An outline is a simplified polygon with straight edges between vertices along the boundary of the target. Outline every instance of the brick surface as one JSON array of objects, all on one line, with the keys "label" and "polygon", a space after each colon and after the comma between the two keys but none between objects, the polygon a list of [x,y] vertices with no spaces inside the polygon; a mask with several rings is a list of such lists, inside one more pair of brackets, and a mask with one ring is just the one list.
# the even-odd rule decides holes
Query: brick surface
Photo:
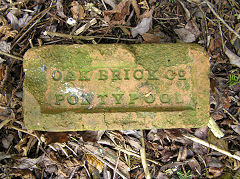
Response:
[{"label": "brick surface", "polygon": [[167,128],[198,127],[206,126],[209,119],[209,86],[208,73],[209,67],[208,58],[202,48],[196,45],[182,44],[144,44],[130,45],[110,44],[108,45],[57,45],[34,48],[27,51],[24,57],[24,69],[25,73],[23,106],[24,108],[24,120],[27,128],[37,130],[60,131],[96,130]]}]

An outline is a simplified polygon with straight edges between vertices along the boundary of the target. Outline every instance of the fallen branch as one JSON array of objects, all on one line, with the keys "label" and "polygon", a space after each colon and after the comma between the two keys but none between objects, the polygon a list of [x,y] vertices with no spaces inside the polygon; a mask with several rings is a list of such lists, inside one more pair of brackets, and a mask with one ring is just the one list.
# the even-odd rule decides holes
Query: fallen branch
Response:
[{"label": "fallen branch", "polygon": [[240,161],[240,156],[232,154],[231,153],[220,148],[216,146],[205,141],[194,136],[189,134],[183,134],[183,136],[193,141],[194,142],[195,142],[210,148],[230,157]]}]

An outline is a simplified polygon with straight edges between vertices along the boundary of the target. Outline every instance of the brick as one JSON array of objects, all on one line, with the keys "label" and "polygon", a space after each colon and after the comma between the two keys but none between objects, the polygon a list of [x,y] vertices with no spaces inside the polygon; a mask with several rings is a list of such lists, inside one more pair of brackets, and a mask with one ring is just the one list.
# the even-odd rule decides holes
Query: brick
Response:
[{"label": "brick", "polygon": [[199,45],[181,44],[139,44],[135,45],[107,44],[102,45],[56,45],[33,48],[26,52],[24,58],[24,70],[25,72],[23,105],[24,109],[24,118],[25,124],[28,129],[48,131],[69,131],[92,130],[105,130],[165,128],[201,127],[207,125],[209,118],[209,82],[208,78],[209,68],[208,58],[203,49]]}]

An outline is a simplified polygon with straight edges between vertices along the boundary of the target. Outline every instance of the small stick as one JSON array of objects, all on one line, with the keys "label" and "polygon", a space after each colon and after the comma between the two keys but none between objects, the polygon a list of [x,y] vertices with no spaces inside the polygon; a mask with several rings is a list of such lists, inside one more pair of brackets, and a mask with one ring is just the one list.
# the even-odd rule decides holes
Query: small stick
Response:
[{"label": "small stick", "polygon": [[[50,5],[50,7],[48,7],[48,8],[44,10],[40,13],[38,13],[43,15],[35,21],[21,36],[17,36],[20,38],[16,39],[16,40],[11,47],[11,49],[26,35],[36,24],[40,22],[40,21],[47,13],[51,8],[57,6],[55,5]],[[20,33],[26,26],[22,28],[22,29],[19,33],[20,35]],[[37,17],[38,17],[38,15],[34,16]],[[30,23],[29,21],[28,23]]]},{"label": "small stick", "polygon": [[144,140],[143,134],[143,130],[141,130],[141,137],[140,139],[142,146],[140,149],[140,151],[141,159],[145,175],[145,178],[147,179],[151,179],[151,175],[149,171],[148,166],[146,159],[145,145]]},{"label": "small stick", "polygon": [[131,39],[119,38],[121,39],[113,37],[96,36],[78,36],[66,34],[54,32],[46,31],[42,34],[47,35],[55,36],[65,38],[77,40],[94,40],[94,38],[101,38],[115,40],[122,40],[131,41],[135,41],[138,39]]},{"label": "small stick", "polygon": [[[130,151],[118,146],[115,146],[114,149],[118,150],[127,154],[127,155],[131,155],[137,157],[137,158],[141,158],[141,156],[137,153],[134,151]],[[158,162],[151,159],[146,158],[146,160],[157,165],[162,166],[162,164]]]},{"label": "small stick", "polygon": [[101,0],[102,3],[105,9],[106,11],[107,9],[107,8],[105,4],[104,0]]},{"label": "small stick", "polygon": [[7,56],[8,57],[16,59],[22,61],[23,59],[23,58],[10,54],[6,52],[4,52],[0,50],[0,54],[3,55]]},{"label": "small stick", "polygon": [[188,134],[183,134],[183,136],[195,142],[203,145],[219,152],[223,154],[228,156],[229,157],[233,158],[240,161],[240,156],[232,154],[229,152],[219,148],[219,147],[216,146],[207,142],[192,135]]},{"label": "small stick", "polygon": [[236,124],[240,125],[239,121],[229,112],[228,113],[228,109],[227,111],[224,107],[223,110],[223,111],[227,113],[236,123]]},{"label": "small stick", "polygon": [[204,1],[210,9],[212,12],[224,25],[233,33],[240,39],[240,35],[226,23],[216,12],[213,8],[211,4],[208,0],[204,0]]}]

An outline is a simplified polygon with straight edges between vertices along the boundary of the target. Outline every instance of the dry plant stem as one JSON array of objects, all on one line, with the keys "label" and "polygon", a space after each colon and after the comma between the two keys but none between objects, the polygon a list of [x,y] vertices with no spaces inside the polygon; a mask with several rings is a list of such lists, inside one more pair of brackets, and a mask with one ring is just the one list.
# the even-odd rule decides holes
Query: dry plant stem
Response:
[{"label": "dry plant stem", "polygon": [[107,9],[107,8],[105,4],[104,0],[101,0],[102,3],[105,9],[106,11]]},{"label": "dry plant stem", "polygon": [[234,121],[235,123],[236,121],[236,124],[240,125],[239,121],[230,113],[227,111],[229,110],[227,110],[224,108],[223,107],[223,111],[227,113]]},{"label": "dry plant stem", "polygon": [[115,168],[114,167],[113,179],[117,178],[116,177],[116,171],[119,163],[120,155],[120,151],[118,151],[118,156]]},{"label": "dry plant stem", "polygon": [[240,35],[226,23],[216,12],[213,8],[211,3],[207,0],[204,0],[204,1],[212,12],[225,26],[233,33],[240,39]]},{"label": "dry plant stem", "polygon": [[[141,158],[141,157],[138,153],[124,149],[124,148],[117,146],[115,146],[114,149],[118,150],[127,154],[127,155],[131,155],[137,157],[137,158]],[[157,165],[162,166],[162,164],[158,162],[151,159],[146,158],[146,160]]]},{"label": "dry plant stem", "polygon": [[[11,49],[26,35],[36,24],[40,22],[40,21],[47,13],[51,8],[57,6],[55,5],[50,5],[50,7],[41,12],[42,16],[33,23],[20,37],[15,41],[11,47]],[[37,16],[38,18],[38,15]]]},{"label": "dry plant stem", "polygon": [[94,38],[101,38],[105,39],[118,40],[135,41],[137,40],[135,39],[131,39],[119,38],[121,39],[112,37],[96,36],[78,36],[66,34],[54,32],[45,31],[44,34],[45,35],[49,35],[59,37],[70,39],[77,40],[94,40]]},{"label": "dry plant stem", "polygon": [[28,134],[35,137],[40,141],[41,141],[39,137],[36,135],[26,130],[24,130],[14,126],[10,126],[9,128],[14,129],[21,132]]},{"label": "dry plant stem", "polygon": [[0,54],[8,57],[22,61],[23,59],[23,58],[13,55],[10,54],[6,52],[4,52],[0,50]]},{"label": "dry plant stem", "polygon": [[240,156],[231,154],[231,153],[222,149],[221,149],[218,147],[205,141],[194,136],[189,134],[183,134],[183,136],[195,142],[203,145],[219,152],[223,154],[228,156],[229,157],[233,158],[240,161]]},{"label": "dry plant stem", "polygon": [[143,134],[143,130],[141,130],[141,137],[140,139],[142,146],[140,149],[140,151],[141,159],[145,175],[145,178],[147,179],[151,179],[151,176],[149,171],[148,166],[146,159],[145,144]]}]

